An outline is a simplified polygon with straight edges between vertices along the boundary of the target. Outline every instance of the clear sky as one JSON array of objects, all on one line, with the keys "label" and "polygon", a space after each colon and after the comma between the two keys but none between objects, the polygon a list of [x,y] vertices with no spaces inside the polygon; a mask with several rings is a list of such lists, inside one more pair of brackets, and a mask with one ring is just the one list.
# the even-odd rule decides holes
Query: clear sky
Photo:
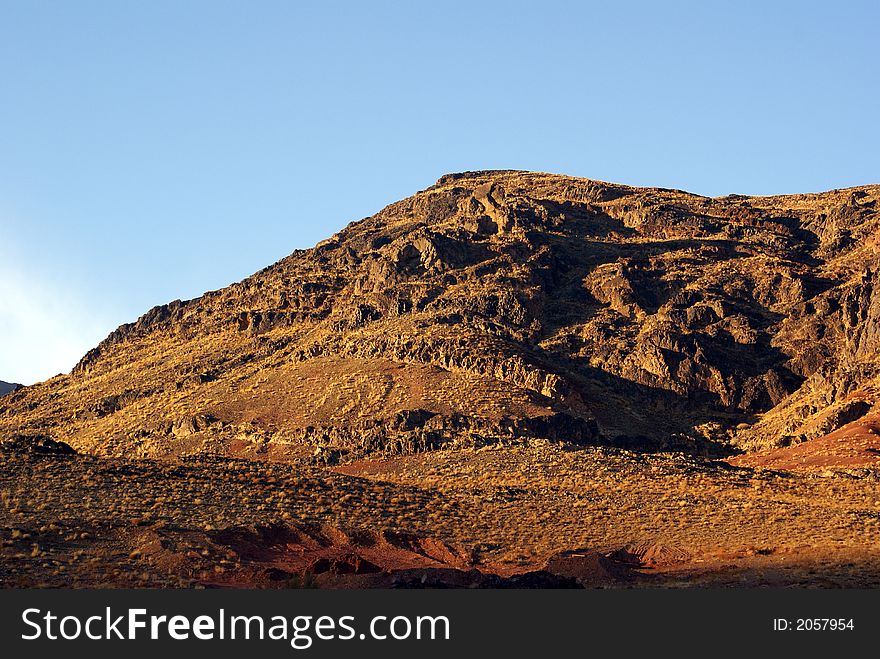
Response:
[{"label": "clear sky", "polygon": [[70,369],[80,356],[122,322],[132,321],[153,305],[225,286],[431,183],[448,171],[496,168],[541,170],[631,184],[682,188],[706,195],[801,192],[880,182],[879,2],[487,2],[360,2],[0,0],[0,379],[30,383]]}]

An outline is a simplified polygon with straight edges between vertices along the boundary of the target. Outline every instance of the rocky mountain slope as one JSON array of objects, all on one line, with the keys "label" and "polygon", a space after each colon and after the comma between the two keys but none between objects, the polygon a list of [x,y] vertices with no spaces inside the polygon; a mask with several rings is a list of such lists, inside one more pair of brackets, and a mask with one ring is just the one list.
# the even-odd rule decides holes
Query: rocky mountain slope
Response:
[{"label": "rocky mountain slope", "polygon": [[257,458],[335,462],[366,455],[395,454],[534,438],[648,449],[680,449],[709,455],[793,446],[839,433],[867,433],[880,385],[876,356],[880,334],[879,185],[790,196],[709,198],[676,190],[629,187],[551,174],[495,171],[446,175],[433,186],[348,227],[311,250],[300,250],[237,284],[196,298],[156,307],[131,324],[121,326],[85,356],[72,373],[14,392],[0,401],[0,437],[53,439],[87,453],[133,457],[175,456],[205,452]]}]

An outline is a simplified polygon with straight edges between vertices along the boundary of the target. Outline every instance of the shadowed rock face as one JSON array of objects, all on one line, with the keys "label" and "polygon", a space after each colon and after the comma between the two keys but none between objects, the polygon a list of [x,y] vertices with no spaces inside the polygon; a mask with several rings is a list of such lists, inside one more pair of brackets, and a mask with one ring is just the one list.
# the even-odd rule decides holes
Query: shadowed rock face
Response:
[{"label": "shadowed rock face", "polygon": [[301,250],[229,288],[154,308],[136,322],[122,326],[84,357],[72,373],[6,396],[0,404],[0,432],[49,436],[80,451],[131,456],[156,456],[211,451],[256,458],[309,459],[324,462],[377,453],[403,453],[529,437],[633,447],[725,451],[725,447],[766,448],[798,443],[832,433],[873,409],[877,387],[876,352],[880,335],[878,186],[789,196],[709,198],[673,190],[628,187],[556,175],[502,171],[446,175],[430,188],[351,225],[311,250]]}]

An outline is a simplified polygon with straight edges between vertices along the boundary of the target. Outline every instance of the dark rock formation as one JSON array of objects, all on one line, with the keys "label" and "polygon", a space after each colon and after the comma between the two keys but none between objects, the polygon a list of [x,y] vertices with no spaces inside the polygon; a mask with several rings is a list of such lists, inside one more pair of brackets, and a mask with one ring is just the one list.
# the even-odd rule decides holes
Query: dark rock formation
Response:
[{"label": "dark rock formation", "polygon": [[21,388],[21,385],[13,383],[8,383],[0,380],[0,396],[1,396]]}]

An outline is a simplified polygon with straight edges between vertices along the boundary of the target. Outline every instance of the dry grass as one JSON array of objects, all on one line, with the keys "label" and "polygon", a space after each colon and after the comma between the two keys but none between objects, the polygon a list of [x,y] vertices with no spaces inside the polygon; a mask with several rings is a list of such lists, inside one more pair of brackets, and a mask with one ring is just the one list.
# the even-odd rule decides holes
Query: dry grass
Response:
[{"label": "dry grass", "polygon": [[178,464],[144,461],[99,460],[85,456],[53,458],[5,454],[2,481],[0,573],[4,585],[106,585],[189,586],[213,582],[215,564],[232,574],[241,567],[241,558],[205,557],[184,567],[161,565],[137,552],[144,529],[163,529],[165,534],[209,547],[199,534],[207,530],[280,522],[313,522],[349,528],[413,532],[445,540],[477,558],[484,568],[504,575],[536,568],[558,551],[584,547],[609,553],[630,545],[671,547],[689,559],[644,570],[641,585],[880,585],[880,483],[875,474],[860,478],[839,474],[834,478],[741,469],[674,455],[641,455],[606,449],[566,450],[558,445],[541,444],[452,451],[353,463],[335,469],[227,459],[199,460]]}]

